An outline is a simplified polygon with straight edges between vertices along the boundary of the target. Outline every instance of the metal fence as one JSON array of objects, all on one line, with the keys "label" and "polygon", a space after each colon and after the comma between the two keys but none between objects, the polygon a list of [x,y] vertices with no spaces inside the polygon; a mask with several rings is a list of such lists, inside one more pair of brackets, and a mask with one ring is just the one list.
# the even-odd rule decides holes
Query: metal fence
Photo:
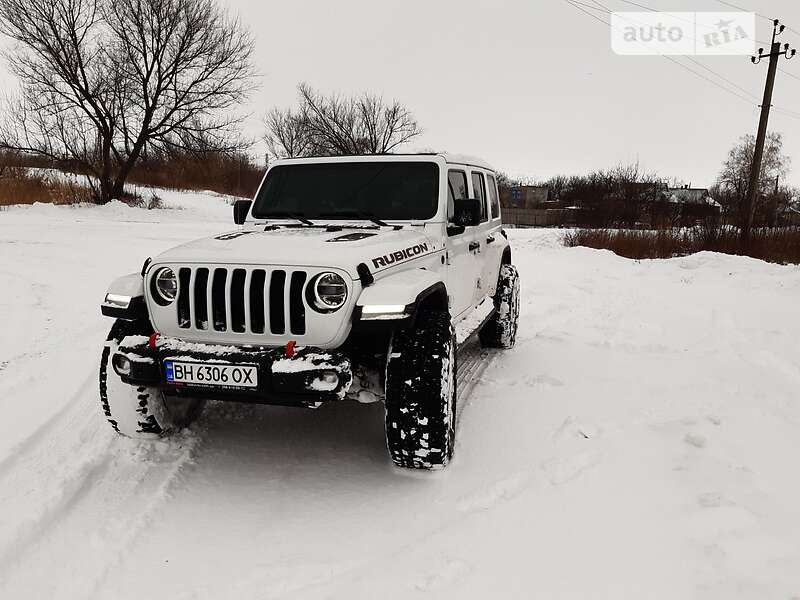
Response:
[{"label": "metal fence", "polygon": [[502,213],[502,219],[503,223],[510,226],[531,227],[554,227],[571,225],[574,217],[568,210],[552,209],[532,209],[510,208],[503,208]]}]

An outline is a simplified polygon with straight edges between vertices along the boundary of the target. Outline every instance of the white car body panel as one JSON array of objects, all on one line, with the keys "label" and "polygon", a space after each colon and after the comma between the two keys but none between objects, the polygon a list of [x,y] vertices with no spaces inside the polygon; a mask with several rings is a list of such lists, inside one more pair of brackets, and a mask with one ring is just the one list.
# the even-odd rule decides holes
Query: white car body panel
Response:
[{"label": "white car body panel", "polygon": [[377,284],[364,289],[358,300],[358,306],[381,305],[410,305],[415,301],[419,293],[428,289],[442,282],[441,273],[423,269],[411,269],[388,275]]},{"label": "white car body panel", "polygon": [[[152,325],[161,334],[194,342],[256,346],[280,346],[295,340],[298,345],[334,349],[346,340],[352,328],[353,312],[356,306],[412,304],[420,292],[438,283],[445,284],[453,321],[460,320],[494,291],[502,256],[508,247],[499,217],[464,230],[460,235],[448,235],[448,169],[464,170],[467,175],[470,197],[475,197],[471,179],[473,172],[495,175],[490,166],[479,159],[452,155],[387,155],[383,156],[329,157],[275,161],[267,172],[279,165],[342,162],[431,162],[439,165],[439,198],[436,215],[424,221],[388,221],[388,227],[378,227],[366,219],[352,221],[313,219],[315,227],[302,226],[295,219],[257,219],[250,213],[240,229],[183,244],[156,256],[147,267],[143,282],[139,275],[125,277],[112,284],[113,293],[144,293]],[[264,333],[253,330],[257,323],[251,321],[251,284],[265,273],[267,278],[275,271],[285,271],[284,301],[286,327],[283,333],[270,332],[268,313]],[[322,272],[333,272],[343,276],[349,293],[344,306],[334,312],[322,313],[314,311],[306,301],[309,281]],[[167,266],[189,278],[180,285],[189,285],[192,291],[184,302],[189,307],[191,318],[179,322],[178,301],[165,307],[154,300],[151,281],[159,269]],[[199,270],[207,269],[211,279],[216,270],[228,270],[224,292],[229,300],[226,307],[226,331],[215,331],[212,316],[205,325],[197,317],[197,305],[207,301],[206,307],[210,312],[212,304],[211,282],[206,284],[207,298],[195,287],[203,278]],[[244,278],[245,323],[243,332],[231,330],[232,281],[234,269]],[[288,306],[294,301],[293,310],[297,309],[297,293],[304,303],[305,329],[301,334],[290,331]],[[305,273],[303,292],[291,292],[288,278],[295,272]],[[373,282],[364,288],[359,270],[359,264],[366,265]],[[265,299],[265,314],[270,310]]]}]

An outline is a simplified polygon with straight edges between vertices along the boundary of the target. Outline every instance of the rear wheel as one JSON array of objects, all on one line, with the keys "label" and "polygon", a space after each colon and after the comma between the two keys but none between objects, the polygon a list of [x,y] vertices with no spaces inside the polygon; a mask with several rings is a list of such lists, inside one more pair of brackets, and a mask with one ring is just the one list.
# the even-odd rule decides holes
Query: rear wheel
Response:
[{"label": "rear wheel", "polygon": [[483,347],[511,349],[515,344],[517,334],[520,300],[520,283],[518,271],[513,265],[507,264],[501,266],[498,281],[497,289],[494,297],[495,313],[484,325],[479,334],[479,338]]},{"label": "rear wheel", "polygon": [[166,397],[160,389],[146,386],[134,386],[124,383],[111,366],[111,360],[123,338],[129,335],[140,335],[149,333],[145,326],[117,319],[109,334],[101,355],[99,381],[99,392],[102,409],[109,423],[120,434],[135,438],[149,438],[161,436],[178,430],[189,425],[201,414],[205,401],[201,399]]},{"label": "rear wheel", "polygon": [[416,328],[395,333],[389,348],[386,379],[386,417],[385,422],[387,446],[393,462],[400,467],[418,469],[444,468],[452,458],[455,440],[456,392],[456,339],[449,313],[445,311],[424,311],[418,316]]}]

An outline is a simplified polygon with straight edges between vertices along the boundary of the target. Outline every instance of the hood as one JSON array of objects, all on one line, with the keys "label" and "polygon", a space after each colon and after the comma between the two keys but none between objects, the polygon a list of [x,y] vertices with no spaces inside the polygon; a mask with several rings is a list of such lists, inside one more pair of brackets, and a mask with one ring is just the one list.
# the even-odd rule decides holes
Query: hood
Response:
[{"label": "hood", "polygon": [[359,263],[366,263],[371,272],[375,273],[415,257],[429,254],[440,249],[437,243],[420,229],[407,228],[396,230],[392,228],[366,229],[343,228],[337,231],[314,227],[278,227],[274,229],[259,228],[238,230],[190,242],[169,250],[154,258],[153,264],[228,264],[315,267],[334,267],[346,271],[354,278],[358,277],[356,268]]}]

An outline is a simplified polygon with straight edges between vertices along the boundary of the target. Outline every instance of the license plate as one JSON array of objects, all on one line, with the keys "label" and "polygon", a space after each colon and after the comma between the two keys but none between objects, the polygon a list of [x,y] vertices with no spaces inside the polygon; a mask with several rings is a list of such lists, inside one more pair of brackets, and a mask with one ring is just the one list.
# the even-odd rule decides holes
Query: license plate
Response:
[{"label": "license plate", "polygon": [[258,371],[256,365],[230,365],[214,363],[176,361],[168,360],[164,362],[165,368],[166,382],[176,384],[185,384],[199,386],[212,386],[234,388],[256,388],[258,384]]}]

